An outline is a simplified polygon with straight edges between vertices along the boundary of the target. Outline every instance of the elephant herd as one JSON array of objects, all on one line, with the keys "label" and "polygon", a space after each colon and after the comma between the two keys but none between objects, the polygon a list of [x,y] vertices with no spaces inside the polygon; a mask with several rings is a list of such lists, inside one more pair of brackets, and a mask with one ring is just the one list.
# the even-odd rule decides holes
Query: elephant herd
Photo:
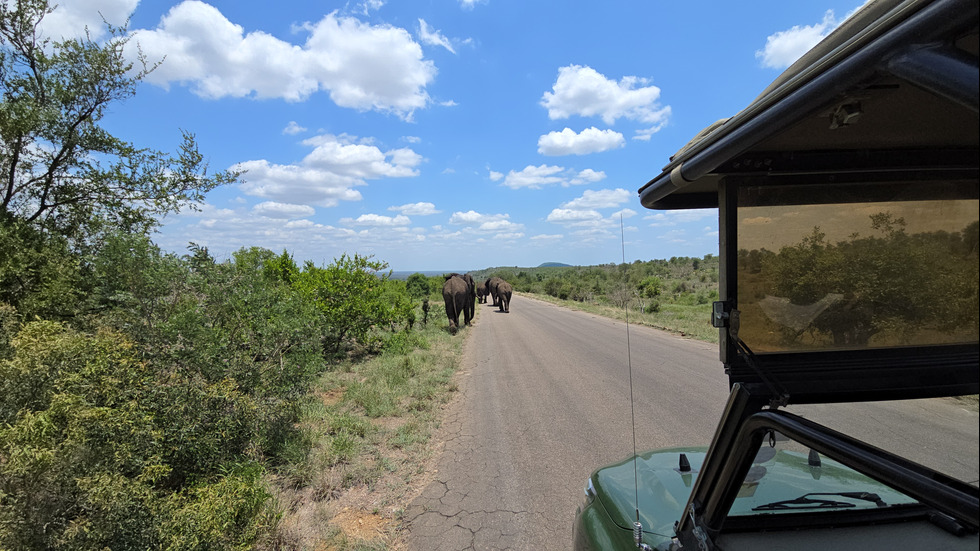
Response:
[{"label": "elephant herd", "polygon": [[449,328],[452,335],[457,332],[459,325],[459,314],[463,314],[465,325],[470,325],[475,313],[475,302],[486,303],[489,295],[493,300],[493,306],[498,306],[500,312],[509,313],[509,307],[513,292],[512,286],[499,277],[492,277],[483,282],[477,284],[469,273],[463,274],[454,273],[446,276],[442,291],[445,304],[446,313],[449,320]]}]

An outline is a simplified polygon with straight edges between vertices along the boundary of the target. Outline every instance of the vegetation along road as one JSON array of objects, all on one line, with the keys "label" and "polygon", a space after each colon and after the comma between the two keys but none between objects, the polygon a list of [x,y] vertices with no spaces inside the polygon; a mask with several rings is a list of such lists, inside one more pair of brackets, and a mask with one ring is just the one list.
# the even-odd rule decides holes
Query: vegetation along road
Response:
[{"label": "vegetation along road", "polygon": [[[475,324],[461,334],[466,338],[459,385],[462,396],[440,429],[445,443],[433,480],[405,510],[409,548],[420,550],[510,549],[565,549],[569,546],[571,521],[587,478],[595,467],[625,458],[632,453],[629,366],[632,362],[637,449],[708,444],[727,398],[727,385],[715,345],[691,340],[644,327],[625,326],[622,322],[565,309],[521,295],[515,298],[509,315],[482,303]],[[799,408],[799,412],[926,463],[939,466],[944,472],[977,483],[977,410],[947,399],[900,404]],[[952,463],[946,458],[966,458]]]}]

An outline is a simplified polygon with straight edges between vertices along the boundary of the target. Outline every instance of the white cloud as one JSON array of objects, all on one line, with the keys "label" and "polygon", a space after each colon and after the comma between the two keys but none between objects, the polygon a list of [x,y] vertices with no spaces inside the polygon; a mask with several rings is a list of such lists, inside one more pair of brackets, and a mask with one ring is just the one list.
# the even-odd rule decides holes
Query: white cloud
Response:
[{"label": "white cloud", "polygon": [[292,219],[305,218],[313,215],[316,211],[308,205],[300,205],[267,201],[257,204],[252,208],[252,212],[260,216],[278,219]]},{"label": "white cloud", "polygon": [[497,233],[494,237],[494,241],[504,240],[509,241],[521,239],[526,235],[522,232],[503,232],[501,233]]},{"label": "white cloud", "polygon": [[139,4],[139,0],[59,0],[49,4],[57,6],[52,13],[45,16],[40,26],[42,35],[51,37],[55,40],[84,37],[86,28],[89,30],[91,38],[97,40],[105,36],[106,22],[115,26],[123,26]]},{"label": "white cloud", "polygon": [[472,210],[465,212],[453,212],[448,223],[460,225],[459,224],[472,226],[506,219],[510,216],[506,214],[482,214]]},{"label": "white cloud", "polygon": [[571,65],[559,68],[559,74],[551,92],[544,92],[541,104],[548,109],[548,115],[552,120],[568,118],[574,115],[586,117],[598,116],[607,124],[612,126],[619,117],[653,125],[637,134],[641,136],[654,133],[665,125],[670,114],[670,106],[662,107],[659,103],[661,90],[655,86],[648,86],[649,80],[634,76],[625,76],[617,82],[606,77],[588,66]]},{"label": "white cloud", "polygon": [[551,132],[540,137],[538,141],[538,153],[545,155],[553,156],[574,154],[581,155],[606,151],[613,149],[624,147],[625,139],[621,133],[610,130],[600,130],[593,126],[577,134],[571,129],[566,127],[560,132]]},{"label": "white cloud", "polygon": [[308,130],[294,121],[290,121],[287,126],[283,129],[282,133],[286,135],[293,135],[305,132]]},{"label": "white cloud", "polygon": [[627,208],[616,212],[609,217],[615,220],[616,219],[628,219],[633,217],[639,213],[631,209]]},{"label": "white cloud", "polygon": [[489,0],[459,0],[461,7],[465,10],[472,10],[478,4],[486,3]]},{"label": "white cloud", "polygon": [[596,171],[592,169],[584,169],[573,177],[569,182],[572,185],[580,185],[598,182],[606,178],[605,172],[601,171]]},{"label": "white cloud", "polygon": [[245,32],[241,26],[230,22],[217,8],[196,0],[185,0],[171,9],[161,20],[156,29],[133,31],[134,40],[151,61],[167,58],[146,80],[164,88],[175,82],[188,84],[195,94],[208,98],[236,97],[279,98],[289,101],[302,101],[317,91],[326,91],[338,106],[362,110],[392,112],[410,120],[414,110],[426,107],[430,100],[425,88],[435,78],[436,70],[432,62],[424,59],[421,47],[406,30],[388,25],[373,25],[332,12],[316,23],[306,23],[299,28],[309,34],[303,45],[291,44],[261,31]]},{"label": "white cloud", "polygon": [[339,221],[343,224],[368,227],[402,227],[410,225],[411,221],[407,216],[399,215],[395,217],[391,217],[374,214],[364,214],[355,219],[347,218],[343,218]]},{"label": "white cloud", "polygon": [[[605,172],[586,169],[579,172],[558,166],[541,165],[537,166],[529,165],[519,172],[511,170],[503,179],[503,185],[515,189],[524,188],[539,189],[546,186],[559,185],[563,187],[592,183],[600,181],[606,177]],[[491,172],[491,179],[497,181],[502,177],[501,173]]]},{"label": "white cloud", "polygon": [[515,234],[522,233],[524,229],[524,225],[510,221],[508,214],[484,214],[472,210],[465,212],[454,212],[450,218],[449,223],[455,225],[461,225],[466,227],[463,233],[489,234],[487,233],[499,234]]},{"label": "white cloud", "polygon": [[429,202],[418,202],[399,206],[391,206],[388,210],[396,211],[406,215],[411,215],[422,216],[436,214],[442,212],[436,209],[434,204]]},{"label": "white cloud", "polygon": [[271,209],[258,208],[246,209],[222,209],[209,204],[202,204],[199,211],[189,210],[167,218],[161,232],[154,239],[160,246],[175,251],[186,250],[188,236],[192,236],[193,241],[208,248],[218,258],[229,258],[232,253],[241,247],[258,246],[277,251],[288,249],[296,255],[311,258],[319,257],[321,248],[350,242],[356,235],[352,230],[319,224],[308,220],[289,220],[281,217]]},{"label": "white cloud", "polygon": [[322,135],[302,141],[315,149],[298,164],[286,165],[272,164],[265,160],[253,160],[240,163],[231,168],[246,170],[241,188],[245,194],[293,204],[309,204],[328,207],[336,206],[340,201],[357,201],[361,199],[361,193],[353,188],[364,185],[371,179],[413,177],[419,175],[415,168],[421,161],[421,157],[409,149],[399,149],[383,152],[375,146],[362,143],[353,143],[357,140],[350,136]]},{"label": "white cloud", "polygon": [[302,141],[306,145],[310,145],[316,147],[303,161],[304,165],[327,171],[332,174],[361,179],[373,179],[385,177],[409,177],[418,175],[416,168],[422,161],[422,157],[409,148],[401,148],[383,152],[376,146],[365,143],[354,143],[356,139],[347,135],[336,136],[332,135],[322,135]]},{"label": "white cloud", "polygon": [[797,25],[787,30],[777,32],[767,37],[764,49],[756,51],[755,55],[765,68],[783,69],[789,66],[833,31],[841,23],[835,17],[833,10],[828,10],[819,24],[801,26]]},{"label": "white cloud", "polygon": [[603,217],[599,212],[591,209],[579,209],[557,208],[550,212],[546,220],[549,222],[568,225],[581,225],[584,223],[589,224],[602,221]]},{"label": "white cloud", "polygon": [[632,199],[633,195],[628,191],[621,188],[616,189],[594,190],[585,190],[582,196],[560,205],[564,209],[590,209],[613,208],[623,204]]},{"label": "white cloud", "polygon": [[356,11],[366,16],[370,16],[371,12],[380,10],[385,4],[385,0],[362,0],[357,7]]},{"label": "white cloud", "polygon": [[419,36],[422,42],[429,45],[440,46],[455,54],[456,52],[449,39],[437,30],[431,29],[424,19],[419,18]]}]

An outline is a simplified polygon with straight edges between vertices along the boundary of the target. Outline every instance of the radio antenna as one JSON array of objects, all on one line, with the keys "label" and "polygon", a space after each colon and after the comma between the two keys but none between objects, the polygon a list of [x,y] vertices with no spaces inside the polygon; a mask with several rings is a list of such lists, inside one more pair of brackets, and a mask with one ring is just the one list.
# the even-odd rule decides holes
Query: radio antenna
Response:
[{"label": "radio antenna", "polygon": [[[641,537],[642,527],[640,523],[638,504],[638,485],[637,456],[634,398],[632,374],[629,316],[629,310],[628,306],[629,302],[628,294],[624,292],[624,309],[625,317],[627,349],[627,356],[629,379],[631,423],[633,454],[634,480],[634,503],[636,516],[636,520],[634,524],[634,538],[639,548],[641,544]],[[624,286],[629,284],[626,278],[626,271],[628,267],[626,263],[625,248],[625,232],[622,212],[620,215],[621,229],[621,239],[622,257],[624,268]]]}]

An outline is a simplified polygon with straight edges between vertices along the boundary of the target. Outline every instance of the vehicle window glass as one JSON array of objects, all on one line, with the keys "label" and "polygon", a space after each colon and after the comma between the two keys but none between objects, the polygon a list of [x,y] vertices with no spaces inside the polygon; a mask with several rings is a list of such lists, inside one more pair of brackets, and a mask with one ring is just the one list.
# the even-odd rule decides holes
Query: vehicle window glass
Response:
[{"label": "vehicle window glass", "polygon": [[831,189],[805,185],[741,186],[738,197],[738,308],[740,312],[740,337],[755,353],[897,347],[978,342],[980,335],[978,311],[978,203],[976,181],[917,184],[860,184],[835,186]]},{"label": "vehicle window glass", "polygon": [[736,516],[872,509],[918,503],[914,499],[890,488],[840,463],[818,454],[774,431],[764,440],[729,512],[729,516]]}]

